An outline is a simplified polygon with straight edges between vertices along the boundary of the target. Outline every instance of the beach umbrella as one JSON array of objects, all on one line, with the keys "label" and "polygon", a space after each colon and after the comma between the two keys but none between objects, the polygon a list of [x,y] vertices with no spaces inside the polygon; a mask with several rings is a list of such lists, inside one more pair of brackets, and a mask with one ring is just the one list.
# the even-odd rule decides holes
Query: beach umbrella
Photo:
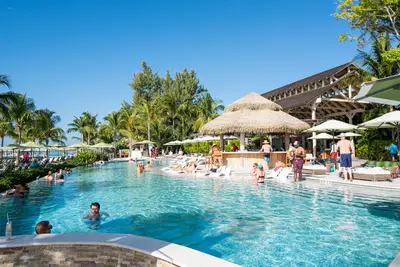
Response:
[{"label": "beach umbrella", "polygon": [[28,148],[32,149],[31,150],[32,156],[32,158],[34,158],[34,154],[33,149],[36,148],[34,149],[38,148],[40,153],[40,148],[47,148],[44,145],[36,143],[32,141],[28,142],[27,142],[23,144],[21,144],[21,147]]},{"label": "beach umbrella", "polygon": [[[3,151],[12,151],[12,158],[14,159],[14,153],[13,151],[16,149],[20,148],[21,146],[17,144],[10,144],[6,146],[0,148],[2,151],[2,157],[3,155]],[[6,154],[8,154],[7,152]]]},{"label": "beach umbrella", "polygon": [[82,143],[76,143],[78,144],[74,144],[67,147],[68,148],[74,149],[85,148],[89,148],[90,146],[86,144]]},{"label": "beach umbrella", "polygon": [[355,129],[358,127],[355,125],[349,124],[341,121],[333,120],[329,120],[325,122],[311,128],[305,131],[306,132],[333,132],[331,133],[337,132],[350,131]]},{"label": "beach umbrella", "polygon": [[[347,137],[358,137],[363,135],[360,134],[351,132],[347,132],[343,134]],[[335,136],[338,137],[340,136]]]},{"label": "beach umbrella", "polygon": [[318,134],[314,136],[307,138],[310,139],[321,140],[334,139],[335,137],[329,134],[325,133],[322,133]]},{"label": "beach umbrella", "polygon": [[173,146],[180,145],[183,143],[181,141],[177,140],[175,141],[171,141],[163,145],[166,146]]},{"label": "beach umbrella", "polygon": [[[49,145],[48,148],[53,150],[57,150],[58,151],[58,155],[59,155],[59,151],[63,149],[64,151],[64,155],[65,153],[65,147],[67,147],[63,144],[56,144],[52,145]],[[47,152],[47,158],[49,158],[49,156]],[[46,151],[48,152],[48,150]]]},{"label": "beach umbrella", "polygon": [[400,75],[396,75],[388,77],[369,82],[363,83],[359,92],[353,101],[358,101],[362,100],[367,101],[374,103],[383,104],[394,106],[400,105]]},{"label": "beach umbrella", "polygon": [[398,147],[400,147],[400,111],[394,111],[385,114],[379,117],[363,123],[359,125],[360,127],[369,128],[396,128],[398,140]]},{"label": "beach umbrella", "polygon": [[114,148],[112,144],[109,144],[102,142],[99,143],[91,146],[89,147],[94,148]]},{"label": "beach umbrella", "polygon": [[133,144],[134,145],[138,145],[151,144],[155,144],[155,142],[147,140],[143,140],[145,141],[140,141]]},{"label": "beach umbrella", "polygon": [[94,148],[100,148],[101,152],[102,153],[103,153],[103,149],[106,148],[114,148],[112,144],[109,144],[102,142],[99,143],[91,146],[89,147]]}]

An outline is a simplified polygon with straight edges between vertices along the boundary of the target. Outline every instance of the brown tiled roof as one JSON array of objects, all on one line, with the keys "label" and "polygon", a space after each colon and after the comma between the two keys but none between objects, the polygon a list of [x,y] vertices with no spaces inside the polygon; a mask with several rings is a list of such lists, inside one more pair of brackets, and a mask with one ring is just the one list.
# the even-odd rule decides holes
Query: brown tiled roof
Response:
[{"label": "brown tiled roof", "polygon": [[321,95],[323,94],[333,87],[337,83],[333,83],[326,86],[300,94],[280,100],[274,102],[276,103],[280,105],[281,105],[284,110],[295,108],[300,106],[305,105],[317,98]]},{"label": "brown tiled roof", "polygon": [[337,73],[351,65],[355,63],[349,62],[344,64],[325,71],[319,73],[308,77],[297,81],[286,85],[276,89],[270,91],[263,94],[261,95],[267,98],[275,95],[276,94],[298,87],[309,84],[328,77]]}]

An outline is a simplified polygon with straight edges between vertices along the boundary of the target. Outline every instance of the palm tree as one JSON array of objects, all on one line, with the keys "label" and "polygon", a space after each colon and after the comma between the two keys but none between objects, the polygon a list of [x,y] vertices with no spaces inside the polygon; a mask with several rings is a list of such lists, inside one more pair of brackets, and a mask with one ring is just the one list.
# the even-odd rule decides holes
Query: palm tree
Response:
[{"label": "palm tree", "polygon": [[11,131],[12,133],[12,125],[8,119],[3,116],[0,116],[0,129],[1,147],[5,146],[4,145],[4,139]]},{"label": "palm tree", "polygon": [[133,112],[127,117],[126,118],[126,113],[122,118],[121,124],[121,128],[119,131],[121,134],[128,138],[128,145],[130,150],[132,150],[133,142],[133,141],[138,139],[142,137],[139,133],[146,129],[142,126],[143,124],[143,118],[141,118],[135,111],[131,111]]},{"label": "palm tree", "polygon": [[80,142],[83,143],[84,143],[84,139],[85,127],[85,121],[83,117],[82,116],[78,118],[79,117],[74,116],[73,122],[68,124],[69,128],[67,131],[67,133],[75,132],[79,132],[80,134]]},{"label": "palm tree", "polygon": [[33,116],[33,112],[35,109],[35,105],[32,99],[27,97],[25,92],[25,94],[17,94],[15,100],[10,103],[8,110],[9,115],[12,121],[17,133],[17,143],[21,145],[22,138],[22,134],[24,130],[27,123],[31,120]]},{"label": "palm tree", "polygon": [[391,49],[390,36],[381,34],[377,37],[372,37],[375,38],[371,46],[371,52],[369,53],[358,49],[359,55],[355,58],[360,64],[363,67],[375,77],[378,78],[383,78],[394,75],[398,73],[399,68],[397,64],[389,63],[383,59],[383,54]]},{"label": "palm tree", "polygon": [[10,83],[7,75],[3,74],[0,74],[0,85],[1,85],[5,86],[10,87]]},{"label": "palm tree", "polygon": [[157,107],[159,102],[159,98],[157,96],[154,100],[150,101],[143,101],[141,102],[139,107],[137,107],[137,112],[145,118],[147,123],[147,139],[150,140],[151,138],[151,124],[156,118],[158,114],[157,111]]},{"label": "palm tree", "polygon": [[84,129],[87,134],[87,144],[90,145],[92,140],[91,138],[95,136],[97,134],[97,130],[99,126],[99,124],[97,121],[97,114],[93,115],[89,112],[83,112],[82,115],[84,122],[85,126]]},{"label": "palm tree", "polygon": [[198,117],[193,126],[193,130],[196,132],[200,129],[207,123],[218,116],[218,112],[223,110],[225,108],[224,107],[219,100],[213,99],[209,93],[206,93],[201,95],[201,96],[198,100],[196,107],[196,109],[198,113]]},{"label": "palm tree", "polygon": [[106,130],[110,131],[112,133],[113,139],[114,155],[116,158],[116,142],[118,133],[121,128],[122,124],[122,120],[120,114],[117,112],[114,111],[110,113],[105,117],[104,116],[105,124],[103,124],[103,129]]},{"label": "palm tree", "polygon": [[48,145],[50,141],[60,144],[64,144],[64,141],[67,140],[63,129],[55,126],[61,121],[60,116],[56,115],[56,113],[47,109],[42,109],[35,112],[35,120],[36,126],[39,130],[38,141],[47,145]]}]

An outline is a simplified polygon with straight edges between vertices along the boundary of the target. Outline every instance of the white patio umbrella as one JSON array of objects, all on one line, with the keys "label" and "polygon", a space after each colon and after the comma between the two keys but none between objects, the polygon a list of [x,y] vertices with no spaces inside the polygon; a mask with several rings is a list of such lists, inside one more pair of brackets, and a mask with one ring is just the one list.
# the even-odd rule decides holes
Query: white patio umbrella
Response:
[{"label": "white patio umbrella", "polygon": [[79,144],[74,144],[67,147],[68,148],[74,149],[85,148],[89,148],[90,146],[86,144],[82,143],[77,143]]},{"label": "white patio umbrella", "polygon": [[309,139],[322,140],[330,139],[334,139],[335,137],[329,134],[325,133],[321,133],[319,134],[318,134],[312,137],[307,138]]},{"label": "white patio umbrella", "polygon": [[369,121],[363,123],[359,125],[359,127],[370,128],[396,128],[398,140],[398,145],[400,148],[400,135],[399,137],[400,131],[400,111],[392,111],[394,112],[387,113],[379,117]]},{"label": "white patio umbrella", "polygon": [[[335,132],[344,132],[353,130],[357,128],[357,126],[340,121],[336,120],[328,120],[328,121],[313,127],[305,131],[306,132],[327,132],[332,134],[332,141],[334,141],[333,135],[334,137]],[[315,148],[314,146],[313,152],[316,153]]]},{"label": "white patio umbrella", "polygon": [[350,131],[355,129],[358,127],[355,125],[349,124],[341,121],[333,120],[328,120],[328,121],[313,127],[305,131],[306,132],[330,132],[334,133],[335,132],[339,132]]},{"label": "white patio umbrella", "polygon": [[183,143],[181,141],[177,140],[173,141],[171,141],[167,143],[164,144],[164,146],[173,146],[180,145]]},{"label": "white patio umbrella", "polygon": [[30,148],[31,150],[32,155],[31,155],[33,160],[34,156],[33,148],[34,149],[39,149],[39,153],[40,152],[40,148],[47,148],[44,145],[36,143],[32,141],[30,141],[20,145],[21,147]]},{"label": "white patio umbrella", "polygon": [[[347,132],[343,134],[347,137],[358,137],[362,135],[360,134],[351,132]],[[335,136],[338,137],[340,136]]]}]

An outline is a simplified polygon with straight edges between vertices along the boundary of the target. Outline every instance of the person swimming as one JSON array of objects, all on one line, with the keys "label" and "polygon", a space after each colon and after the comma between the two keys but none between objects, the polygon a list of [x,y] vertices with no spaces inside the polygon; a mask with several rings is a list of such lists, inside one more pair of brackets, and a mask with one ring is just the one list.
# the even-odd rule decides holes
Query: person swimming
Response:
[{"label": "person swimming", "polygon": [[82,216],[83,219],[88,219],[92,221],[99,221],[102,219],[108,218],[109,216],[109,214],[105,212],[100,212],[100,204],[97,202],[93,202],[95,203],[91,203],[90,208],[91,208],[91,212]]},{"label": "person swimming", "polygon": [[150,161],[147,161],[147,163],[144,167],[144,169],[149,171],[152,167],[152,164],[151,166]]},{"label": "person swimming", "polygon": [[144,171],[144,165],[140,163],[137,165],[137,172],[139,173],[143,173]]},{"label": "person swimming", "polygon": [[258,168],[256,176],[257,178],[257,183],[264,183],[265,177],[265,173],[263,167],[263,165],[262,164],[258,164]]},{"label": "person swimming", "polygon": [[50,182],[53,181],[54,177],[53,179],[53,173],[54,172],[50,171],[49,170],[48,175],[45,176],[45,179]]}]

